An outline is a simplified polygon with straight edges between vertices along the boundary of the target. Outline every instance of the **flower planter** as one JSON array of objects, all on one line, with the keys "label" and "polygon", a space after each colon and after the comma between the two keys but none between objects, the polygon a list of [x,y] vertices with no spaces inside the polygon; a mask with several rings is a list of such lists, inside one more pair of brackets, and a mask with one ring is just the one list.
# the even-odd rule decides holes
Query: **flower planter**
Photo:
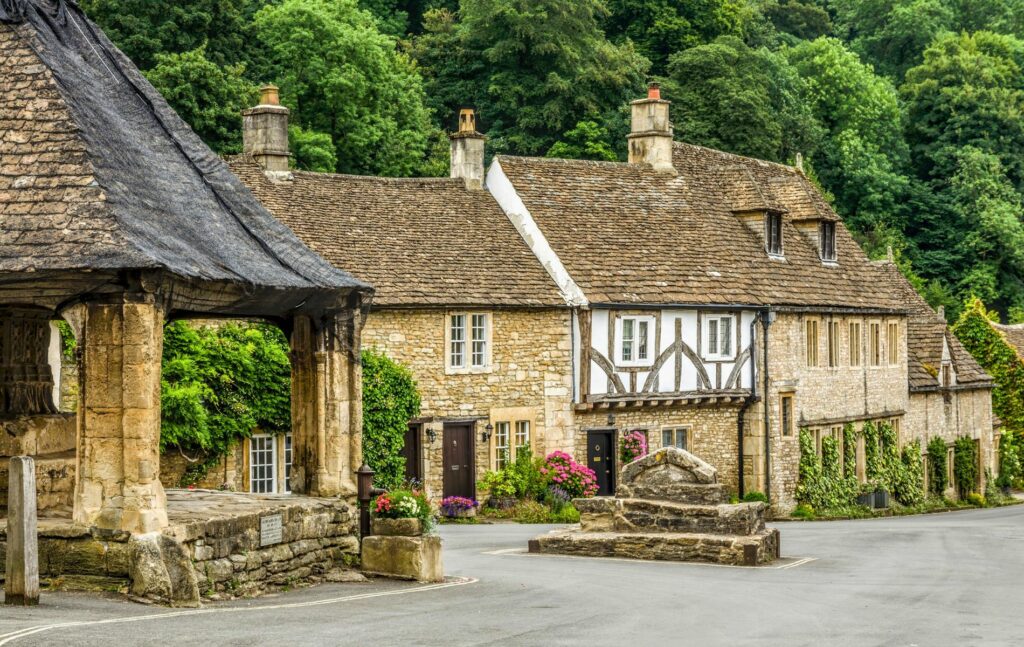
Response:
[{"label": "flower planter", "polygon": [[874,508],[875,497],[874,492],[868,493],[862,493],[857,495],[856,501],[857,505],[858,505],[870,508]]},{"label": "flower planter", "polygon": [[381,536],[401,536],[412,537],[421,536],[423,532],[421,520],[417,518],[373,518],[371,521],[371,534]]},{"label": "flower planter", "polygon": [[476,515],[476,508],[468,508],[470,509],[458,510],[454,510],[449,513],[444,514],[446,518],[456,519],[463,518],[474,518]]},{"label": "flower planter", "polygon": [[883,489],[878,489],[873,494],[874,504],[874,508],[879,509],[885,509],[890,507],[890,496],[889,492]]}]

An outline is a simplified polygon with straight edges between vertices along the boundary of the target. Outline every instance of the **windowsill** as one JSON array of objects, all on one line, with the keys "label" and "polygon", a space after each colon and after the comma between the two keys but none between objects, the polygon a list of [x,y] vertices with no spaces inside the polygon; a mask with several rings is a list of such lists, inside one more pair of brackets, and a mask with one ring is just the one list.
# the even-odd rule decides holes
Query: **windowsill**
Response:
[{"label": "windowsill", "polygon": [[822,266],[827,267],[834,268],[838,268],[839,264],[838,260],[822,260]]},{"label": "windowsill", "polygon": [[463,375],[486,374],[493,372],[493,366],[489,365],[488,366],[478,367],[470,367],[458,368],[446,367],[445,372],[446,375]]},{"label": "windowsill", "polygon": [[767,253],[769,260],[780,262],[786,262],[786,257],[782,254],[777,254]]}]

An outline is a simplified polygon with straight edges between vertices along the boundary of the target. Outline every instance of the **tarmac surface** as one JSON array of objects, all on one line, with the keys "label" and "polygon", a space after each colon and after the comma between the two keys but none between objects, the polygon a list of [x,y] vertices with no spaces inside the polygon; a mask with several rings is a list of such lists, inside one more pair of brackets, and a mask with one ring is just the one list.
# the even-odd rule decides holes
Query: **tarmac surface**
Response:
[{"label": "tarmac surface", "polygon": [[1024,505],[1011,507],[873,520],[780,523],[784,560],[771,566],[747,568],[526,554],[526,540],[556,527],[506,524],[442,526],[447,584],[425,585],[382,580],[353,584],[328,584],[256,599],[209,604],[195,611],[138,605],[113,596],[44,592],[39,608],[0,607],[0,645],[69,645],[123,647],[138,645],[617,645],[785,645],[921,645],[1024,645]]}]

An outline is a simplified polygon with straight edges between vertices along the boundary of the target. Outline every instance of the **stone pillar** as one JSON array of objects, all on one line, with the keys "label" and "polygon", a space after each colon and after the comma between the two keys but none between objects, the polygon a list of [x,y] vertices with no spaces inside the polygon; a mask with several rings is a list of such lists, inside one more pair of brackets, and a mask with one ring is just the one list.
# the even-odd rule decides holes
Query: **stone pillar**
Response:
[{"label": "stone pillar", "polygon": [[292,491],[313,496],[353,496],[356,491],[354,476],[362,460],[361,442],[362,422],[359,339],[362,317],[358,310],[348,311],[349,316],[340,315],[316,322],[306,315],[294,318],[291,341],[292,353]]},{"label": "stone pillar", "polygon": [[119,295],[107,301],[88,303],[67,317],[79,326],[81,386],[77,442],[77,476],[74,504],[74,521],[106,529],[144,533],[167,527],[166,498],[159,478],[160,384],[164,315],[152,295]]},{"label": "stone pillar", "polygon": [[35,468],[33,458],[26,456],[18,456],[10,458],[6,557],[5,604],[27,606],[38,604],[39,596],[36,491]]}]

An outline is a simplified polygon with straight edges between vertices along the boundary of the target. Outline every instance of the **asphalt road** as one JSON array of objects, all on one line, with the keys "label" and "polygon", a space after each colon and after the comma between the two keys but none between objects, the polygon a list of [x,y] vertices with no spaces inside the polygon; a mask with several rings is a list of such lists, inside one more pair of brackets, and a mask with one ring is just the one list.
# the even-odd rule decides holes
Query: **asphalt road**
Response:
[{"label": "asphalt road", "polygon": [[921,645],[1024,645],[1024,505],[1007,508],[863,521],[781,524],[784,560],[780,567],[746,568],[524,555],[525,540],[552,527],[507,525],[444,526],[446,571],[455,579],[443,587],[384,582],[327,585],[254,600],[212,604],[200,610],[176,611],[83,594],[45,594],[37,609],[0,607],[0,645],[242,645],[628,645],[781,645]]}]

